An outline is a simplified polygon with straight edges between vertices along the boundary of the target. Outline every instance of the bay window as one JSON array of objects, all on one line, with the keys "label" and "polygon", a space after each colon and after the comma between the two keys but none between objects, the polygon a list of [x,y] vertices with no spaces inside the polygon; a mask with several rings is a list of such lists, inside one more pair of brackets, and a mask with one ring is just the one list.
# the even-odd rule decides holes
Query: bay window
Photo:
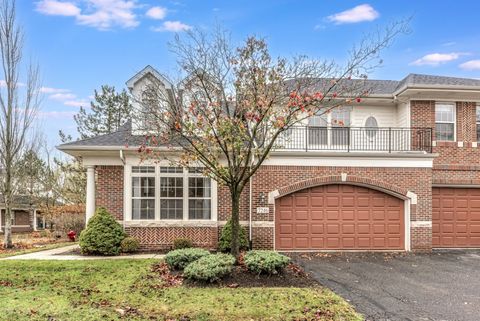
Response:
[{"label": "bay window", "polygon": [[435,106],[435,136],[437,141],[455,141],[455,105],[446,103],[437,103]]},{"label": "bay window", "polygon": [[212,179],[202,176],[202,168],[189,168],[161,166],[160,167],[150,166],[133,166],[131,173],[132,194],[131,195],[131,220],[183,220],[212,220]]}]

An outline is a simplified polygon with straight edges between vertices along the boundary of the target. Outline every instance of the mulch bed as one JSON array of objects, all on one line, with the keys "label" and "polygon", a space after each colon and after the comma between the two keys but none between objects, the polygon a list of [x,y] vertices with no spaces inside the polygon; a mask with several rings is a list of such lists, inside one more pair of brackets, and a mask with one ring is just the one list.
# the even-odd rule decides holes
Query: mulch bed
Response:
[{"label": "mulch bed", "polygon": [[231,288],[246,287],[312,287],[319,286],[318,282],[316,281],[298,265],[293,263],[289,264],[281,273],[272,275],[258,275],[247,271],[245,267],[241,265],[235,266],[232,273],[228,276],[217,282],[211,283],[196,282],[185,279],[180,271],[171,271],[166,263],[163,262],[152,265],[152,271],[159,276],[162,281],[161,287],[173,287],[183,285],[190,287],[227,287]]}]

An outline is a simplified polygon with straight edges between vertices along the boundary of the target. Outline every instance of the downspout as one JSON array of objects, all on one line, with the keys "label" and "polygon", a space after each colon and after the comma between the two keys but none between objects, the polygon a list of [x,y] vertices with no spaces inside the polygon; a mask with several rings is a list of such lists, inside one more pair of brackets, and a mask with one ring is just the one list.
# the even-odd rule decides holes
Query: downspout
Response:
[{"label": "downspout", "polygon": [[[125,231],[126,226],[125,209],[125,199],[122,201],[124,202],[123,207],[124,209],[122,222],[123,230]],[[124,166],[124,174],[125,172],[125,159],[122,148],[121,150],[120,148],[119,153],[119,157],[121,160]],[[124,182],[123,193],[125,196],[125,184]],[[125,181],[125,178],[124,179]]]}]

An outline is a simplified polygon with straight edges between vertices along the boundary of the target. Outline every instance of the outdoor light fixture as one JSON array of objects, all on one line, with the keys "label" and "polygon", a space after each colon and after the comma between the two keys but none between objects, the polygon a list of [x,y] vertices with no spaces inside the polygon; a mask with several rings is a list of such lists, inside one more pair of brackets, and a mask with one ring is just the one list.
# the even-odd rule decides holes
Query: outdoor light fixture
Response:
[{"label": "outdoor light fixture", "polygon": [[266,197],[264,192],[260,192],[259,194],[259,198],[258,201],[260,205],[264,205],[266,201]]}]

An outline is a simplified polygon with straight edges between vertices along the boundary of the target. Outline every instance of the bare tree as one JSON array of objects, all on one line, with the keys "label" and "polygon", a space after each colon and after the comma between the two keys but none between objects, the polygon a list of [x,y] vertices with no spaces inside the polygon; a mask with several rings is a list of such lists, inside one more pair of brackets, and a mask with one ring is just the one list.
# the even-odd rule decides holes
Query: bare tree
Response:
[{"label": "bare tree", "polygon": [[0,39],[1,69],[4,79],[0,93],[0,164],[2,172],[0,190],[3,196],[5,205],[5,247],[9,248],[13,247],[11,234],[12,216],[12,205],[15,193],[15,187],[16,163],[21,159],[23,154],[28,148],[30,130],[39,106],[39,83],[38,68],[34,66],[28,67],[25,83],[19,81],[20,70],[22,65],[23,41],[23,30],[18,24],[16,18],[16,0],[0,0]]},{"label": "bare tree", "polygon": [[203,166],[205,174],[229,188],[232,207],[232,254],[239,255],[240,196],[250,179],[293,126],[300,124],[313,115],[321,115],[341,106],[356,104],[372,90],[366,76],[381,63],[379,52],[390,45],[397,35],[408,31],[408,21],[402,21],[370,35],[350,52],[350,59],[344,64],[301,56],[290,59],[284,58],[272,59],[265,39],[249,37],[242,46],[235,48],[231,43],[227,33],[220,29],[209,35],[197,30],[188,32],[186,38],[176,37],[171,47],[178,59],[178,63],[185,76],[184,80],[169,90],[162,83],[152,80],[137,99],[145,113],[141,122],[147,134],[145,144],[139,149],[145,157],[164,158],[166,153],[156,147],[168,145],[176,148],[177,154],[171,161],[183,166]]}]

